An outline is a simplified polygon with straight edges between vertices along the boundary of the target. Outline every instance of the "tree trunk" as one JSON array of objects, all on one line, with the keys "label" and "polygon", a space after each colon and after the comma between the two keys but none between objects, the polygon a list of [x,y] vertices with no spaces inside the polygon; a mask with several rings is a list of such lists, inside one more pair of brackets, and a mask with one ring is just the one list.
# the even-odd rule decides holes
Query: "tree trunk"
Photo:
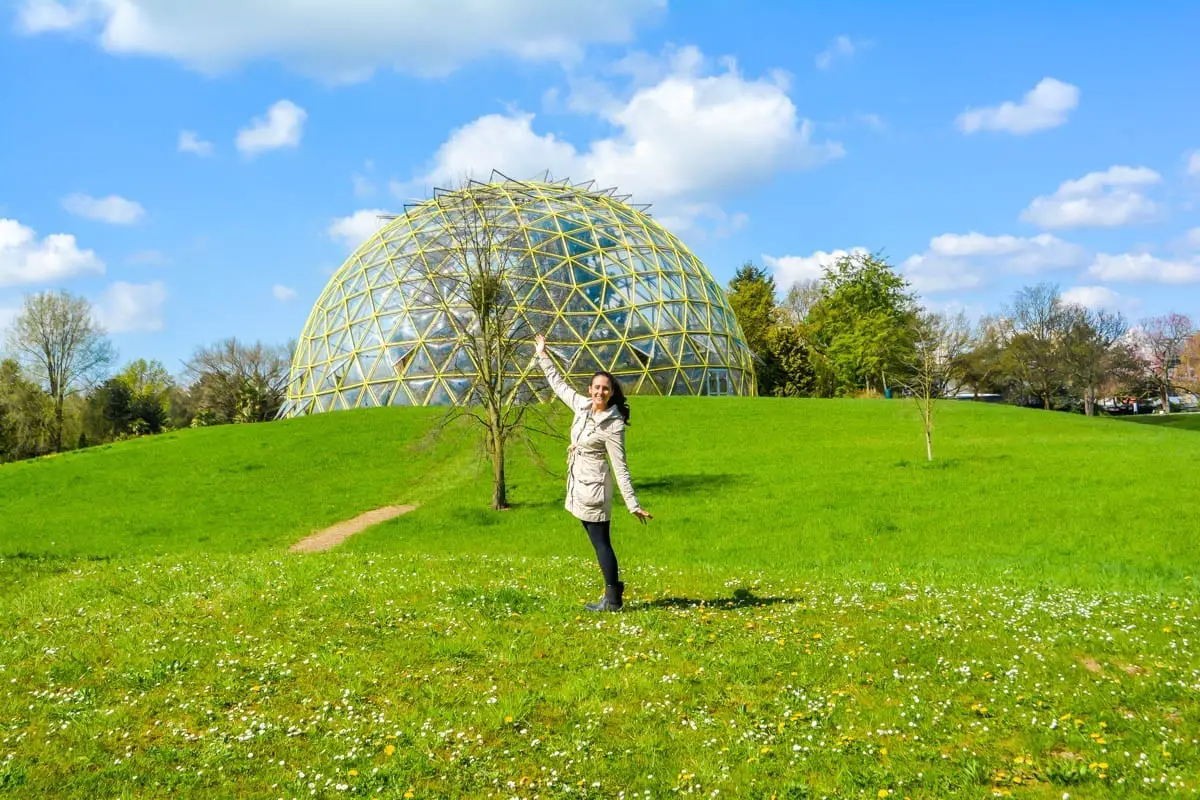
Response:
[{"label": "tree trunk", "polygon": [[491,432],[491,453],[493,465],[493,489],[492,506],[493,510],[504,510],[508,508],[506,486],[504,442],[498,424]]},{"label": "tree trunk", "polygon": [[1048,394],[1043,396],[1043,409],[1047,411],[1051,409],[1050,398]]},{"label": "tree trunk", "polygon": [[928,406],[924,416],[924,426],[925,440],[927,452],[927,461],[933,461],[932,440],[932,406]]},{"label": "tree trunk", "polygon": [[1162,386],[1162,392],[1161,396],[1162,404],[1162,410],[1164,414],[1170,414],[1169,394],[1170,390],[1169,381],[1165,380]]},{"label": "tree trunk", "polygon": [[55,396],[55,416],[53,437],[53,452],[58,453],[62,452],[62,445],[64,422],[64,401],[62,397]]}]

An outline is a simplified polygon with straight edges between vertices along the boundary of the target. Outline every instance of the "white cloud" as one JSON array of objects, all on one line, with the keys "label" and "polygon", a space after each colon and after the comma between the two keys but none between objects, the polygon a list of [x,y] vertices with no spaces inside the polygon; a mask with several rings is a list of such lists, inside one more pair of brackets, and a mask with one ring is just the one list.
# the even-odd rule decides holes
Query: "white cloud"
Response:
[{"label": "white cloud", "polygon": [[1187,175],[1194,177],[1200,177],[1200,149],[1191,153],[1188,160],[1186,170]]},{"label": "white cloud", "polygon": [[1065,181],[1053,194],[1036,197],[1021,214],[1021,219],[1044,228],[1055,229],[1079,227],[1115,227],[1154,219],[1160,212],[1160,206],[1135,188],[1154,185],[1162,181],[1158,173],[1146,167],[1132,167],[1119,165],[1102,172],[1092,172],[1079,179]]},{"label": "white cloud", "polygon": [[167,264],[169,260],[165,254],[158,250],[148,249],[136,251],[127,258],[127,263],[135,265],[160,266]]},{"label": "white cloud", "polygon": [[1195,249],[1200,250],[1200,226],[1189,230],[1184,236],[1184,240],[1187,246]]},{"label": "white cloud", "polygon": [[817,251],[808,256],[787,255],[778,257],[765,254],[762,257],[765,264],[773,271],[776,284],[780,289],[785,291],[797,282],[821,279],[824,268],[851,254],[866,255],[870,252],[863,247],[854,247],[847,250],[837,249],[831,252]]},{"label": "white cloud", "polygon": [[252,120],[250,125],[239,130],[236,139],[236,147],[240,152],[249,157],[271,150],[287,147],[295,147],[299,145],[307,112],[289,100],[284,99],[278,101],[271,106],[264,117],[257,117]]},{"label": "white cloud", "polygon": [[940,257],[928,253],[921,254],[913,254],[901,264],[900,272],[907,278],[913,289],[922,294],[944,292],[968,289],[979,286],[983,281],[982,272],[968,260]]},{"label": "white cloud", "polygon": [[73,234],[50,234],[38,241],[34,230],[12,219],[0,218],[0,286],[26,284],[50,283],[88,274],[104,274],[105,267],[94,251],[80,249]]},{"label": "white cloud", "polygon": [[135,284],[119,281],[109,286],[94,305],[97,319],[111,333],[149,332],[160,331],[164,328],[163,305],[167,296],[166,286],[160,281],[143,284]]},{"label": "white cloud", "polygon": [[295,298],[297,294],[296,290],[281,284],[275,284],[272,288],[272,293],[275,299],[281,303],[285,303]]},{"label": "white cloud", "polygon": [[1129,299],[1107,287],[1095,285],[1096,286],[1076,286],[1062,292],[1062,300],[1067,303],[1079,305],[1091,309],[1100,309],[1119,310],[1131,304]]},{"label": "white cloud", "polygon": [[965,234],[944,234],[931,238],[928,249],[923,253],[913,255],[901,265],[901,269],[917,291],[933,293],[973,288],[981,285],[990,273],[1033,275],[1046,271],[1080,265],[1086,259],[1086,251],[1081,247],[1048,234],[1027,238],[1008,235],[990,236],[973,231]]},{"label": "white cloud", "polygon": [[91,15],[92,10],[88,3],[80,3],[71,7],[64,6],[55,0],[25,0],[19,8],[17,18],[17,27],[19,31],[28,35],[41,33],[71,30],[85,23]]},{"label": "white cloud", "polygon": [[826,49],[815,57],[815,66],[821,70],[829,70],[837,60],[848,59],[854,55],[857,49],[857,45],[850,37],[843,35],[838,35]]},{"label": "white cloud", "polygon": [[1018,135],[1023,135],[1065,124],[1070,113],[1079,104],[1080,90],[1074,85],[1048,77],[1043,79],[1018,102],[1006,101],[997,106],[965,111],[958,116],[956,122],[958,127],[963,133],[970,134],[985,130],[1002,131]]},{"label": "white cloud", "polygon": [[1102,254],[1097,255],[1088,270],[1088,274],[1101,281],[1139,283],[1157,283],[1173,285],[1200,283],[1200,256],[1189,260],[1165,260],[1146,253]]},{"label": "white cloud", "polygon": [[138,203],[113,194],[102,198],[95,198],[88,195],[76,193],[68,196],[61,201],[64,208],[70,213],[84,218],[111,224],[126,225],[138,222],[145,214],[145,209]]},{"label": "white cloud", "polygon": [[214,151],[214,146],[211,142],[201,139],[195,131],[186,130],[182,130],[179,135],[177,147],[179,152],[190,153],[203,157],[207,157],[212,155]]},{"label": "white cloud", "polygon": [[1008,271],[1020,274],[1034,274],[1050,269],[1063,268],[1080,264],[1086,256],[1083,247],[1061,240],[1049,234],[1042,234],[1029,238],[1016,237],[1011,235],[989,236],[975,232],[964,234],[945,234],[934,237],[930,240],[929,253],[946,258],[989,258]]},{"label": "white cloud", "polygon": [[780,74],[746,80],[731,60],[722,61],[723,71],[706,75],[704,57],[693,47],[674,52],[665,68],[668,74],[655,84],[637,87],[626,100],[598,92],[584,105],[616,130],[613,136],[593,141],[583,150],[551,133],[537,134],[532,113],[495,114],[481,117],[457,129],[437,151],[427,173],[412,183],[393,187],[398,193],[458,184],[466,175],[486,180],[493,168],[514,177],[528,178],[548,170],[556,177],[582,181],[594,179],[602,186],[615,186],[638,202],[654,203],[654,213],[665,218],[696,217],[686,207],[708,209],[722,194],[788,170],[808,169],[844,154],[840,143],[812,141],[812,123],[800,117],[787,92],[786,80]]},{"label": "white cloud", "polygon": [[28,34],[72,30],[94,34],[100,46],[109,53],[147,55],[173,59],[205,73],[225,72],[250,61],[264,59],[280,62],[299,72],[333,81],[363,81],[381,66],[426,75],[445,75],[468,61],[498,55],[530,60],[576,61],[588,43],[627,43],[640,23],[661,14],[667,0],[608,0],[602,3],[553,0],[389,0],[342,0],[338,2],[280,2],[276,0],[19,0],[19,29]]},{"label": "white cloud", "polygon": [[382,209],[362,209],[347,217],[338,218],[333,221],[327,231],[330,237],[342,242],[351,249],[355,249],[359,246],[370,236],[382,228],[386,221],[379,218],[393,213]]}]

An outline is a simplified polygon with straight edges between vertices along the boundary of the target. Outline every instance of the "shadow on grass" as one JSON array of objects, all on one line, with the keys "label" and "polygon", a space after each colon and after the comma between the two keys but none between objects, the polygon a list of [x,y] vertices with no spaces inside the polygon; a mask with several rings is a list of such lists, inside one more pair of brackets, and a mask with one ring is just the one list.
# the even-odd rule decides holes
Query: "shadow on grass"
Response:
[{"label": "shadow on grass", "polygon": [[[634,478],[634,487],[639,493],[645,491],[660,494],[694,494],[710,488],[729,487],[744,480],[746,476],[729,473],[715,473],[713,474],[680,474],[659,476],[640,481]],[[561,508],[563,504],[561,496],[550,500],[527,502],[513,502],[509,506],[514,509]],[[620,505],[619,495],[613,499]]]},{"label": "shadow on grass", "polygon": [[645,602],[625,603],[624,610],[631,610],[661,608],[672,609],[678,608],[687,609],[703,607],[707,609],[722,610],[763,607],[784,604],[802,603],[802,598],[778,597],[763,597],[755,595],[750,589],[736,589],[731,596],[706,599],[679,597],[665,597]]}]

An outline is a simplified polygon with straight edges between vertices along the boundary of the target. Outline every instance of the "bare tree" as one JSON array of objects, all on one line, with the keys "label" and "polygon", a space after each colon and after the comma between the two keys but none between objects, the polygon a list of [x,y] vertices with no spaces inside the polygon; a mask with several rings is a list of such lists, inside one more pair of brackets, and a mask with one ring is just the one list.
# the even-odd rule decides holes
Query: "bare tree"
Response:
[{"label": "bare tree", "polygon": [[986,316],[979,320],[971,334],[970,350],[962,355],[962,377],[965,383],[970,386],[974,398],[978,398],[981,391],[989,392],[998,384],[1002,374],[1004,365],[1005,335],[1004,321],[996,317]]},{"label": "bare tree", "polygon": [[1063,357],[1068,378],[1083,400],[1085,415],[1094,416],[1098,390],[1117,370],[1123,359],[1119,343],[1128,330],[1128,325],[1121,313],[1103,309],[1091,309],[1072,304],[1063,307],[1064,320]]},{"label": "bare tree", "polygon": [[435,192],[433,201],[439,209],[439,247],[426,248],[426,257],[441,312],[454,334],[460,352],[465,354],[474,373],[468,390],[450,410],[445,422],[464,415],[482,427],[484,450],[493,467],[492,509],[507,509],[506,448],[514,438],[523,438],[531,429],[529,416],[536,413],[533,394],[521,391],[521,373],[530,367],[534,329],[521,299],[528,295],[535,279],[520,215],[522,206],[536,199],[532,189],[526,191],[520,182],[508,180],[504,186],[468,181],[455,190]]},{"label": "bare tree", "polygon": [[1040,398],[1044,409],[1050,409],[1052,398],[1060,392],[1067,380],[1067,368],[1064,356],[1064,332],[1069,319],[1056,284],[1042,283],[1021,288],[1014,296],[1012,303],[1005,310],[1005,367],[1024,393]]},{"label": "bare tree", "polygon": [[210,346],[198,348],[185,365],[185,372],[192,384],[191,389],[197,400],[198,410],[217,423],[268,421],[274,419],[284,399],[294,345],[272,346],[257,342],[251,344],[241,343],[234,336]]},{"label": "bare tree", "polygon": [[910,375],[906,388],[917,404],[922,420],[928,460],[933,461],[932,434],[936,403],[956,388],[964,369],[963,356],[970,350],[971,338],[970,326],[962,312],[954,316],[922,310],[914,320],[912,333],[913,349],[908,366]]},{"label": "bare tree", "polygon": [[808,279],[794,282],[787,290],[784,298],[777,308],[777,313],[786,324],[797,325],[804,323],[807,319],[809,311],[822,297],[822,287],[820,279]]},{"label": "bare tree", "polygon": [[90,303],[84,298],[63,291],[42,293],[26,296],[23,306],[7,335],[7,347],[35,380],[43,384],[53,403],[53,421],[51,429],[51,446],[54,452],[62,452],[64,404],[67,397],[89,386],[100,377],[115,358],[115,351],[104,328],[95,320]]},{"label": "bare tree", "polygon": [[1170,413],[1170,395],[1173,384],[1173,372],[1180,364],[1186,342],[1197,331],[1189,316],[1176,313],[1170,313],[1165,315],[1148,318],[1141,321],[1142,333],[1140,337],[1151,375],[1159,391],[1163,413]]}]

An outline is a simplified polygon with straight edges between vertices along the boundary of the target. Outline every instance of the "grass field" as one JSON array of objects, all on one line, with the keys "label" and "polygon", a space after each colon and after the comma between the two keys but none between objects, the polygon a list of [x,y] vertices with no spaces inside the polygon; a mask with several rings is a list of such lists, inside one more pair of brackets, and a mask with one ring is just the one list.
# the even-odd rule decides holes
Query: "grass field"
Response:
[{"label": "grass field", "polygon": [[[935,463],[926,464],[914,408],[902,402],[636,398],[628,445],[636,486],[655,520],[645,529],[621,514],[613,528],[629,592],[627,612],[597,618],[579,609],[601,586],[581,529],[561,508],[562,441],[541,441],[552,475],[518,452],[510,465],[513,510],[488,512],[488,472],[463,432],[420,445],[436,410],[377,410],[258,425],[194,430],[0,468],[0,796],[27,797],[659,797],[681,794],[733,797],[1124,797],[1193,795],[1200,784],[1200,658],[1196,654],[1200,494],[1193,489],[1200,439],[1188,430],[972,404],[946,404],[938,420]],[[420,503],[417,511],[359,534],[333,552],[295,556],[287,545],[332,522],[397,501]]]},{"label": "grass field", "polygon": [[1175,413],[1168,415],[1141,415],[1129,417],[1129,421],[1161,427],[1168,427],[1183,430],[1200,431],[1200,413],[1191,412],[1189,413]]}]

